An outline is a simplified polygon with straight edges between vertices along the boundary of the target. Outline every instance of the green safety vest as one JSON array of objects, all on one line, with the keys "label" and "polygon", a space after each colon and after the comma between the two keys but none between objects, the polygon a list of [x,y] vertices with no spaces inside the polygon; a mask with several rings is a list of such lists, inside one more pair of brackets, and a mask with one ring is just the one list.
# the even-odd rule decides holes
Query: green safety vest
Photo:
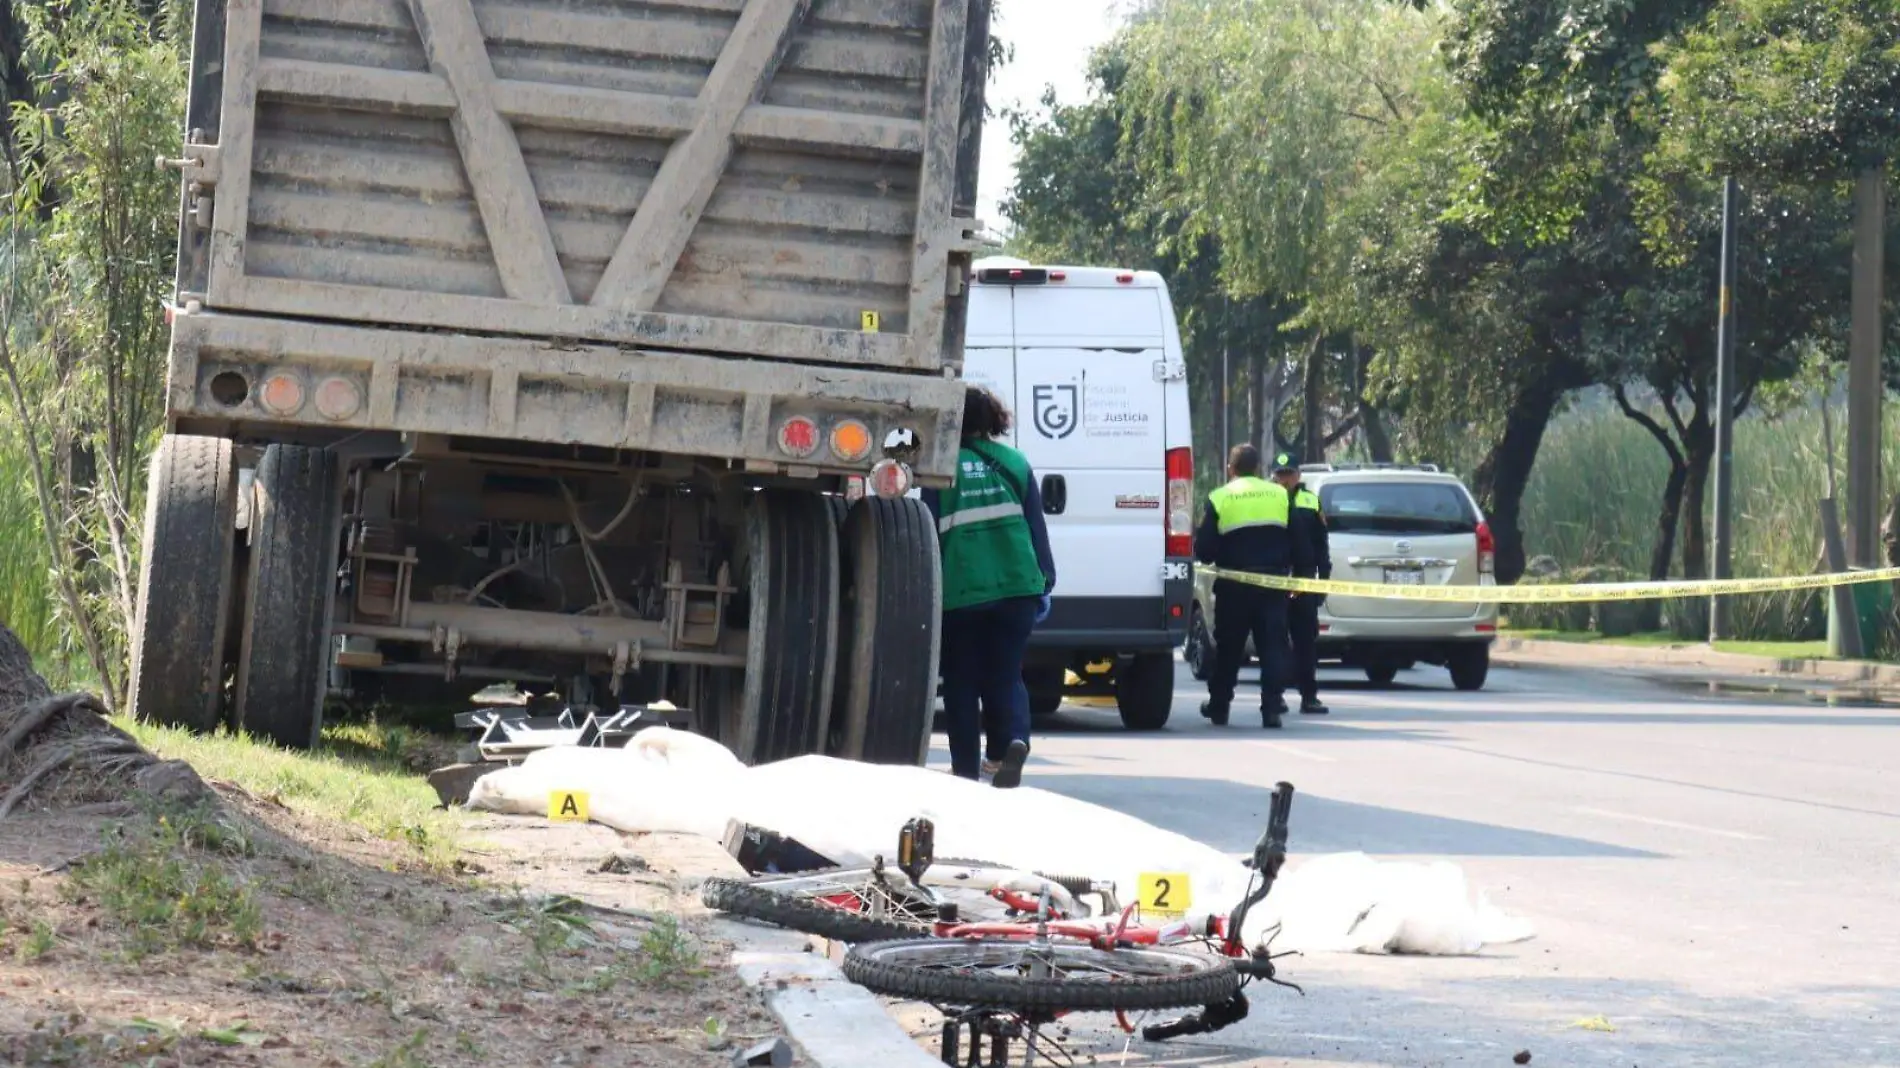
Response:
[{"label": "green safety vest", "polygon": [[1301,508],[1320,512],[1320,502],[1317,495],[1301,487],[1297,492],[1293,503],[1295,508]]},{"label": "green safety vest", "polygon": [[1256,476],[1242,476],[1216,489],[1209,496],[1216,514],[1219,533],[1224,535],[1240,529],[1265,526],[1286,528],[1290,514],[1290,496],[1283,486]]},{"label": "green safety vest", "polygon": [[988,441],[964,445],[960,450],[958,473],[954,485],[941,493],[938,524],[944,584],[942,606],[945,611],[1019,597],[1041,597],[1047,585],[1022,506],[1031,470],[1022,454],[1007,446]]}]

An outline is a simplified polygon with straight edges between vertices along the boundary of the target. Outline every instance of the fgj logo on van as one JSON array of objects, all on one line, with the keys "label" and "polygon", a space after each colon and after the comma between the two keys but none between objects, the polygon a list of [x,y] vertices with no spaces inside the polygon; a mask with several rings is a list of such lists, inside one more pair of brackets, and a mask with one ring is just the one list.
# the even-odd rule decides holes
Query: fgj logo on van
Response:
[{"label": "fgj logo on van", "polygon": [[1039,434],[1047,438],[1059,440],[1070,436],[1079,424],[1079,387],[1074,384],[1034,385],[1032,392],[1032,422]]}]

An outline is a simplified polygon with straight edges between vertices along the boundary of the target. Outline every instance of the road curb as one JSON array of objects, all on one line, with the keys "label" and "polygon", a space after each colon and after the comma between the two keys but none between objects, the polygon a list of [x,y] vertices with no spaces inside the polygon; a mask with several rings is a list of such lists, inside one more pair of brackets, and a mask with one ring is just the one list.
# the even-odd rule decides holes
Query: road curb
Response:
[{"label": "road curb", "polygon": [[882,1003],[870,992],[846,979],[841,970],[804,936],[721,920],[714,923],[719,934],[735,946],[729,963],[748,987],[758,990],[791,1039],[806,1053],[809,1065],[822,1068],[941,1068],[941,1061],[927,1053],[888,1013]]},{"label": "road curb", "polygon": [[1634,668],[1712,669],[1727,673],[1777,677],[1886,688],[1900,688],[1900,665],[1803,659],[1781,659],[1721,652],[1701,646],[1687,645],[1658,647],[1616,646],[1594,643],[1541,641],[1500,637],[1494,647],[1494,657],[1502,661]]}]

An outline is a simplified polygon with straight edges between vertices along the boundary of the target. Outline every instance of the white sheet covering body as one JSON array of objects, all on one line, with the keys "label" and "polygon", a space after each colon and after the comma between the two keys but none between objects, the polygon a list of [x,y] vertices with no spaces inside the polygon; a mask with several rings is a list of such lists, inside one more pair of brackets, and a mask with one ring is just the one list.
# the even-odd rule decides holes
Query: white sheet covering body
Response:
[{"label": "white sheet covering body", "polygon": [[[1191,879],[1191,913],[1227,913],[1242,898],[1253,872],[1214,848],[1125,814],[1034,787],[1001,790],[936,771],[806,756],[746,769],[723,745],[687,732],[658,728],[640,732],[624,750],[557,747],[533,753],[520,765],[489,773],[474,784],[469,808],[545,816],[550,792],[578,789],[589,794],[589,818],[624,832],[686,833],[719,840],[733,818],[789,836],[841,864],[864,864],[877,854],[893,858],[900,828],[910,818],[925,817],[935,824],[935,854],[1048,873],[1112,880],[1123,902],[1134,901],[1142,872],[1186,873]],[[1458,955],[1534,936],[1528,924],[1501,914],[1479,895],[1475,905],[1462,873],[1455,865],[1382,862],[1358,852],[1290,861],[1267,901],[1250,916],[1243,935],[1254,945],[1278,922],[1275,949]],[[1297,845],[1301,810],[1296,794],[1290,838]]]}]

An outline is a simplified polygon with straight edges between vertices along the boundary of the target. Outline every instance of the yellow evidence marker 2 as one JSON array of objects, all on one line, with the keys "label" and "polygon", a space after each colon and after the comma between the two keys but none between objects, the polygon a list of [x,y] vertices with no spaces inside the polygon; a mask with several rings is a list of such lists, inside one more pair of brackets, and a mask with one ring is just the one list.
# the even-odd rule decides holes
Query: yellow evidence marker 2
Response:
[{"label": "yellow evidence marker 2", "polygon": [[1138,877],[1138,903],[1143,916],[1179,917],[1186,914],[1192,903],[1190,876],[1185,873],[1161,872],[1143,872]]},{"label": "yellow evidence marker 2", "polygon": [[588,822],[588,793],[579,791],[554,791],[549,794],[548,819],[557,822]]}]

